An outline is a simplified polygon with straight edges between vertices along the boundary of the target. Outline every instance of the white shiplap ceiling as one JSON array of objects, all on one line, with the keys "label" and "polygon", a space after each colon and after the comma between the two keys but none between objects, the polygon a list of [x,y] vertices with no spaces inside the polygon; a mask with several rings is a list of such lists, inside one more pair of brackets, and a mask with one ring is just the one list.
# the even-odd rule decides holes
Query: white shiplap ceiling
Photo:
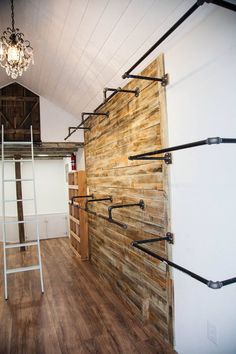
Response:
[{"label": "white shiplap ceiling", "polygon": [[[103,94],[103,88],[107,86],[117,87],[125,85],[125,80],[120,79],[123,73],[196,1],[189,0],[53,0],[15,0],[15,25],[25,34],[25,38],[30,40],[34,49],[35,59],[35,65],[30,67],[18,82],[51,101],[80,119],[80,113],[84,111],[93,110],[102,102]],[[211,9],[207,9],[208,4],[203,6],[183,26],[180,30],[164,43],[165,49],[169,46],[188,29],[188,30],[204,17],[214,6],[210,4]],[[10,25],[10,0],[0,0],[0,32]],[[149,63],[163,48],[156,51],[136,69],[136,74]],[[0,68],[0,87],[13,81],[8,79],[3,69]]]}]

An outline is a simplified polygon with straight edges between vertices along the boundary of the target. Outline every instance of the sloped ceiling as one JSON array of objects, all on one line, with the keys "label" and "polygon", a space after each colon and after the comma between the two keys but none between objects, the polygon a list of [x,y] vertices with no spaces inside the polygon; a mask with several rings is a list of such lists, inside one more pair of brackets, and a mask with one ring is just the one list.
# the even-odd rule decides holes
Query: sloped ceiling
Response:
[{"label": "sloped ceiling", "polygon": [[[103,88],[107,86],[114,87],[123,86],[126,82],[120,78],[124,72],[196,1],[188,0],[52,0],[15,0],[15,25],[25,34],[25,38],[30,40],[35,52],[35,65],[30,67],[18,82],[38,94],[46,98],[77,117],[79,122],[81,112],[95,109],[97,105],[101,103],[103,98]],[[198,22],[208,13],[207,5],[203,6],[179,31],[166,41],[165,46],[173,45],[175,39]],[[10,0],[0,0],[0,32],[10,25]],[[12,82],[5,74],[4,70],[0,68],[0,87]],[[151,55],[145,62],[136,69],[136,74],[149,63],[163,47]]]}]

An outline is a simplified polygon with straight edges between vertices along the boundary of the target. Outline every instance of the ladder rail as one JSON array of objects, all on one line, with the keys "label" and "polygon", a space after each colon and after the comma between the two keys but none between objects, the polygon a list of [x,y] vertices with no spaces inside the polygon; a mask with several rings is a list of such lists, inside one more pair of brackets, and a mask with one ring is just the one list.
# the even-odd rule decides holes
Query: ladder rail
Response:
[{"label": "ladder rail", "polygon": [[7,269],[6,250],[6,226],[5,221],[6,223],[5,214],[5,198],[4,175],[4,131],[4,127],[2,124],[2,211],[3,221],[2,225],[3,243],[3,251],[4,271],[4,289],[5,299],[9,298],[8,297],[7,284]]},{"label": "ladder rail", "polygon": [[34,153],[33,144],[33,132],[32,125],[30,126],[31,144],[31,153],[32,165],[33,183],[34,202],[35,215],[36,223],[36,231],[38,247],[38,252],[39,268],[40,276],[41,290],[43,294],[44,292],[44,285],[42,271],[42,265],[40,248],[39,229],[39,225],[37,208],[36,197],[35,175]]}]

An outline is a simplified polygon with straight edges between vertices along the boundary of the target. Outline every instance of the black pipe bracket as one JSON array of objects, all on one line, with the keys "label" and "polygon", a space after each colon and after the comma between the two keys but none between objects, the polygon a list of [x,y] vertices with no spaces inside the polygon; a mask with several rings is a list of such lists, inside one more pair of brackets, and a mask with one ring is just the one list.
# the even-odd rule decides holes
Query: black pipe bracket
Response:
[{"label": "black pipe bracket", "polygon": [[[91,202],[109,201],[113,202],[112,201],[112,196],[108,196],[110,197],[103,198],[91,199],[86,201],[86,203],[85,208],[84,208],[79,205],[72,205],[75,207],[88,213],[99,217],[107,220],[108,218],[89,209],[88,207],[88,203]],[[127,228],[127,225],[123,224],[124,223],[117,222],[114,220],[113,219],[113,223],[117,224],[122,227],[125,228]],[[91,197],[89,196],[83,196],[86,197]],[[92,193],[91,198],[93,195]]]},{"label": "black pipe bracket", "polygon": [[127,229],[127,224],[121,222],[114,219],[112,215],[112,213],[113,209],[122,208],[124,208],[138,206],[143,210],[145,207],[144,201],[142,200],[141,200],[137,203],[132,203],[120,204],[122,203],[112,205],[108,207],[108,217],[101,214],[98,214],[98,216],[109,222],[117,225],[118,226],[124,228],[122,229]]},{"label": "black pipe bracket", "polygon": [[144,80],[153,81],[161,82],[161,85],[164,87],[168,85],[169,81],[169,76],[170,75],[166,74],[161,78],[153,77],[144,76],[140,75],[135,75],[126,73],[122,75],[122,78],[125,79],[127,78],[138,79]]},{"label": "black pipe bracket", "polygon": [[171,147],[165,148],[158,150],[152,151],[145,153],[137,155],[129,156],[128,159],[131,160],[153,160],[164,159],[163,157],[159,158],[153,155],[156,155],[166,153],[173,151],[181,150],[191,148],[205,145],[224,144],[236,144],[236,138],[227,138],[215,137],[211,137],[204,140],[197,141],[189,143]]},{"label": "black pipe bracket", "polygon": [[81,127],[77,126],[78,127],[68,127],[68,135],[63,139],[66,140],[73,134],[78,130],[90,130],[90,128]]},{"label": "black pipe bracket", "polygon": [[207,284],[208,287],[212,289],[219,289],[223,287],[223,283],[220,281],[215,281],[209,280]]},{"label": "black pipe bracket", "polygon": [[93,199],[94,198],[94,194],[90,194],[92,195],[80,195],[74,196],[70,199],[71,203],[72,206],[74,204],[74,200],[77,199],[88,198],[92,198]]},{"label": "black pipe bracket", "polygon": [[216,5],[227,9],[236,12],[236,5],[230,2],[223,0],[198,0],[199,5],[203,5],[204,3],[208,3]]},{"label": "black pipe bracket", "polygon": [[174,234],[170,232],[167,232],[166,235],[167,236],[154,238],[150,239],[138,240],[132,242],[131,245],[133,246],[141,244],[146,244],[156,242],[162,241],[166,241],[171,244],[174,244]]},{"label": "black pipe bracket", "polygon": [[[81,130],[79,129],[84,130],[90,130],[90,128],[80,127],[69,127],[68,130],[70,135],[71,135],[77,130]],[[71,130],[73,130],[75,131],[71,133]]]},{"label": "black pipe bracket", "polygon": [[[171,261],[144,247],[143,246],[142,244],[154,242],[159,241],[162,239],[165,239],[165,237],[163,238],[156,238],[145,240],[141,240],[133,241],[130,245],[138,249],[152,257],[159,260],[165,264],[174,268],[184,273],[198,281],[204,284],[210,288],[214,290],[219,289],[223,287],[231,284],[236,283],[236,277],[228,279],[221,281],[215,281],[209,280],[195,273],[190,270],[179,265]],[[167,237],[168,232],[165,236]]]},{"label": "black pipe bracket", "polygon": [[[82,112],[81,115],[81,121],[80,125],[84,125],[89,119],[92,116],[104,116],[109,117],[109,112]],[[83,129],[91,130],[91,128],[85,128]],[[88,117],[84,119],[84,116],[88,116]]]},{"label": "black pipe bracket", "polygon": [[124,229],[127,229],[127,224],[123,223],[112,218],[112,219],[108,217],[101,214],[97,214],[97,216],[105,220],[118,226]]},{"label": "black pipe bracket", "polygon": [[91,210],[84,208],[79,205],[75,205],[73,206],[83,211],[93,215],[97,216],[97,213]]},{"label": "black pipe bracket", "polygon": [[[84,117],[84,116],[88,115],[86,116],[104,116],[109,117],[109,112],[83,112],[81,113],[82,121],[83,122],[85,122]],[[89,117],[86,119],[87,120]]]},{"label": "black pipe bracket", "polygon": [[[90,117],[91,116],[105,116],[109,117],[109,112],[100,113],[92,112],[82,112],[81,115],[81,122],[78,126],[74,127],[69,127],[68,130],[68,135],[63,139],[66,140],[79,129],[84,130],[91,130],[91,128],[87,127],[82,127],[85,123]],[[85,115],[88,115],[89,117],[85,119],[84,118]]]},{"label": "black pipe bracket", "polygon": [[164,161],[166,165],[172,164],[172,155],[171,153],[167,153],[162,157],[155,157],[141,154],[137,156],[129,156],[128,159],[131,160],[151,160],[160,161]]},{"label": "black pipe bracket", "polygon": [[90,130],[90,128],[79,126],[75,127],[69,127],[68,130],[68,134],[64,139],[65,141],[78,130]]},{"label": "black pipe bracket", "polygon": [[112,196],[108,196],[110,197],[103,198],[91,199],[86,201],[85,207],[85,211],[91,212],[94,213],[93,211],[89,210],[88,205],[88,203],[91,203],[104,201],[108,201],[112,202],[113,201]]},{"label": "black pipe bracket", "polygon": [[104,102],[106,102],[109,97],[107,97],[107,93],[108,91],[112,91],[114,94],[119,93],[131,93],[135,95],[135,97],[138,97],[140,92],[139,88],[137,88],[134,90],[122,89],[121,87],[115,88],[111,88],[107,87],[103,89],[104,97]]},{"label": "black pipe bracket", "polygon": [[108,221],[113,222],[114,220],[112,216],[112,213],[113,209],[124,208],[138,206],[143,210],[144,210],[145,206],[144,201],[142,200],[140,200],[139,203],[130,203],[122,204],[118,203],[120,204],[115,204],[108,207]]}]

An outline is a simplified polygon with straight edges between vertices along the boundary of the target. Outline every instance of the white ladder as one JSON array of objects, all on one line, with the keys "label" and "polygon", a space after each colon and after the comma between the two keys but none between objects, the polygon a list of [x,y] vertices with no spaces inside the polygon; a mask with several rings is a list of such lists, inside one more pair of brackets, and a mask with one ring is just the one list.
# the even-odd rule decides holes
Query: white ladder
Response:
[{"label": "white ladder", "polygon": [[[30,127],[31,141],[29,142],[4,142],[4,127],[2,124],[2,212],[3,220],[2,224],[3,234],[3,249],[4,271],[5,298],[5,299],[8,300],[7,277],[10,274],[34,270],[39,270],[40,274],[40,278],[42,294],[44,292],[44,288],[42,270],[42,265],[40,249],[39,228],[37,213],[37,211],[35,181],[34,155],[33,146],[33,133],[32,126]],[[35,265],[17,268],[7,268],[7,249],[21,247],[22,246],[37,246],[38,252],[38,264]],[[35,223],[36,227],[36,241],[21,243],[13,243],[11,244],[7,243],[7,235],[6,224],[12,224],[27,223],[29,222]],[[34,206],[35,214],[34,219],[30,220],[18,221],[6,221],[6,215],[5,204],[8,203],[22,201],[30,201],[28,200],[34,201]],[[5,183],[10,182],[16,182],[19,181],[31,181],[33,184],[33,198],[13,199],[5,200]],[[32,178],[28,179],[5,179],[4,168],[4,163],[14,163],[17,162],[32,162]],[[20,159],[4,160],[4,145],[13,145],[29,145],[31,148],[31,159]]]}]

